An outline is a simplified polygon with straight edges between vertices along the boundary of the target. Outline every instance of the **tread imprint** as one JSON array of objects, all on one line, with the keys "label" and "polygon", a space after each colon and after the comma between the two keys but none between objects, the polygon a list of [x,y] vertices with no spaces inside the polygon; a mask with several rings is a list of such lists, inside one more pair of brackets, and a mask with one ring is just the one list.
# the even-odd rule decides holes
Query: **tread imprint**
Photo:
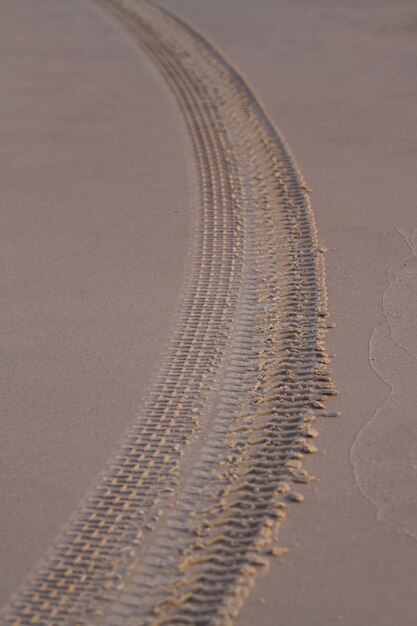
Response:
[{"label": "tread imprint", "polygon": [[177,327],[164,364],[141,415],[100,484],[73,519],[60,542],[8,608],[3,624],[10,626],[37,624],[74,626],[84,624],[126,625],[226,624],[236,615],[256,575],[268,562],[268,555],[282,553],[273,547],[288,501],[301,502],[303,495],[293,491],[292,483],[307,483],[312,479],[302,467],[303,455],[317,451],[311,440],[318,436],[312,425],[317,416],[326,414],[322,399],[334,393],[323,343],[328,321],[323,252],[319,247],[307,189],[286,145],[244,79],[203,37],[179,19],[143,0],[94,0],[125,27],[160,70],[175,96],[187,123],[195,160],[196,222],[190,277]]}]

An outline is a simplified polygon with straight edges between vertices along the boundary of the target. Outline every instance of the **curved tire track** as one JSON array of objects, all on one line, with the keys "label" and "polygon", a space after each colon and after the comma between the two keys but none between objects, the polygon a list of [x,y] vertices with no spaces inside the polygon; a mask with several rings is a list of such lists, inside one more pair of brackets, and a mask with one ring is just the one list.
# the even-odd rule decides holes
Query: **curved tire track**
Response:
[{"label": "curved tire track", "polygon": [[323,345],[327,314],[322,251],[318,247],[307,190],[284,143],[246,83],[207,41],[178,19],[144,1],[95,0],[127,28],[158,67],[172,89],[187,121],[195,158],[198,193],[197,224],[190,280],[179,322],[164,365],[140,419],[94,493],[73,520],[60,543],[8,609],[4,624],[224,624],[237,612],[257,569],[263,566],[288,500],[302,500],[302,496],[291,491],[293,482],[305,483],[311,479],[302,468],[302,455],[316,450],[309,440],[317,434],[310,425],[324,410],[321,398],[333,392]]}]

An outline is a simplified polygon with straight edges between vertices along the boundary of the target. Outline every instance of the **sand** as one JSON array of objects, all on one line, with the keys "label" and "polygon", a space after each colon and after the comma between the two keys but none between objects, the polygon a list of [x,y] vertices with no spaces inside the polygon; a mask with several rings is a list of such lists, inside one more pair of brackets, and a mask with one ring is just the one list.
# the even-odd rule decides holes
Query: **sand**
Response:
[{"label": "sand", "polygon": [[[164,2],[206,33],[245,72],[289,141],[312,193],[321,242],[327,247],[327,279],[331,317],[337,326],[326,339],[329,352],[336,355],[331,365],[339,395],[331,404],[344,415],[337,421],[320,421],[320,453],[306,462],[317,480],[313,489],[305,490],[306,500],[289,518],[280,531],[281,544],[291,549],[260,580],[236,624],[334,625],[359,626],[365,624],[410,626],[415,620],[415,602],[417,543],[407,532],[415,533],[416,505],[416,431],[414,385],[415,360],[389,339],[382,301],[390,282],[386,272],[412,254],[399,229],[411,236],[416,226],[415,148],[417,136],[415,121],[416,88],[412,73],[417,61],[416,26],[417,13],[413,2],[256,2],[213,2],[209,4],[177,0]],[[388,313],[388,322],[392,322],[411,353],[415,350],[415,303],[416,273],[407,272],[408,284],[402,299],[391,290],[391,300],[398,309]],[[370,340],[375,328],[382,327],[371,343],[371,358],[377,358],[376,372],[370,358]],[[388,402],[391,384],[394,392]]]},{"label": "sand", "polygon": [[188,183],[183,122],[172,97],[156,70],[95,6],[80,0],[73,2],[42,0],[36,4],[19,1],[1,3],[1,109],[2,163],[1,167],[2,307],[2,435],[0,443],[1,473],[1,599],[3,603],[34,567],[96,479],[126,428],[136,420],[173,325],[173,313],[181,294],[189,224]]},{"label": "sand", "polygon": [[[343,414],[342,419],[318,421],[320,452],[304,463],[317,480],[301,489],[306,501],[292,508],[280,530],[280,544],[291,548],[259,580],[237,623],[287,624],[412,625],[415,614],[416,559],[415,444],[413,379],[415,351],[413,318],[415,281],[413,235],[415,227],[415,87],[411,79],[417,51],[414,36],[416,12],[410,3],[305,3],[223,2],[199,3],[182,0],[164,3],[207,34],[246,74],[290,142],[308,184],[313,188],[313,199],[321,243],[328,247],[327,268],[330,311],[337,326],[327,337],[328,351],[337,353],[331,365],[340,394],[330,408]],[[171,153],[154,155],[159,167],[167,168],[161,178],[178,184],[175,199],[183,217],[182,231],[169,238],[177,264],[170,290],[153,287],[152,297],[165,304],[165,321],[155,319],[162,306],[143,305],[142,324],[158,321],[141,340],[149,343],[149,352],[131,363],[130,375],[114,379],[120,364],[109,358],[101,397],[108,417],[103,428],[91,430],[91,404],[85,421],[86,397],[81,397],[77,427],[73,428],[74,411],[68,412],[66,434],[53,418],[69,403],[59,394],[47,392],[39,413],[45,417],[45,403],[50,411],[35,441],[30,387],[40,362],[45,369],[41,379],[50,380],[51,361],[35,357],[31,367],[20,349],[19,380],[12,371],[13,381],[27,381],[25,426],[7,421],[7,428],[14,428],[2,454],[8,468],[4,484],[9,500],[5,543],[10,551],[8,570],[15,574],[3,591],[5,598],[32,566],[94,478],[143,397],[147,372],[138,391],[137,370],[156,362],[163,342],[157,329],[170,321],[170,310],[181,282],[186,215],[185,170],[173,171],[180,159],[171,158],[185,131],[156,75],[115,28],[82,3],[74,14],[80,27],[103,28],[103,39],[111,36],[134,75],[143,66],[143,72],[134,87],[135,107],[140,94],[159,93],[146,102],[153,115],[162,107],[156,126],[160,141],[169,142]],[[84,167],[91,167],[91,156],[86,155],[86,164],[78,171],[63,164],[61,185],[49,178],[46,197],[38,170],[28,182],[13,182],[12,159],[9,164],[7,206],[20,207],[24,217],[39,209],[32,195],[54,206],[75,206],[84,211],[86,195],[92,216],[103,227],[96,213],[97,203],[127,192],[130,186],[103,175],[82,184]],[[41,478],[34,471],[41,451],[50,469],[52,441],[74,446],[55,454],[56,471]],[[138,186],[146,179],[149,203],[160,188],[153,172],[130,180],[133,210]],[[133,142],[124,156],[132,168],[131,154],[143,159],[129,123],[122,140]],[[30,163],[42,163],[36,151],[36,137],[20,148]],[[95,400],[103,379],[94,362],[88,372]],[[119,68],[102,67],[121,90],[128,88]],[[120,386],[120,378],[130,382],[116,407],[110,385]],[[78,255],[79,233],[75,232],[67,253]],[[118,244],[123,251],[131,230],[127,224]],[[85,36],[77,29],[80,42],[100,40],[100,34]],[[40,224],[50,226],[50,213],[36,214]],[[165,244],[171,229],[163,212],[157,226],[167,227]],[[126,320],[125,333],[137,332],[136,321]],[[22,263],[35,264],[25,243]],[[155,236],[154,225],[148,223],[144,243]],[[94,99],[101,85],[110,86],[103,75],[94,88]],[[135,133],[146,133],[150,125],[135,124]],[[96,348],[102,350],[104,336],[95,334]],[[75,379],[72,398],[85,386]],[[33,320],[26,320],[26,333],[33,337]],[[113,172],[114,159],[107,155],[107,172]],[[15,402],[21,402],[22,391],[14,386]],[[161,243],[155,250],[154,263],[159,264]],[[18,125],[22,118],[9,97]],[[32,203],[17,201],[22,190]],[[63,303],[74,297],[71,291],[61,295]],[[77,50],[78,63],[84,65],[81,45]],[[141,138],[149,150],[153,144],[149,136]],[[27,493],[36,490],[40,495],[29,501]],[[79,371],[79,345],[73,369]],[[55,138],[55,150],[62,150],[62,140]],[[10,138],[10,149],[17,149],[14,137]],[[112,233],[112,212],[106,227]],[[123,364],[130,360],[123,347]],[[15,2],[13,12],[26,6]],[[116,336],[109,351],[121,342]],[[82,151],[73,146],[77,161]],[[76,469],[70,458],[77,452]],[[141,303],[146,286],[140,284]],[[61,469],[63,459],[68,459],[64,473]],[[46,1],[43,9],[53,16]],[[54,286],[61,284],[61,270]],[[112,319],[120,321],[120,309]],[[159,127],[164,119],[169,130]],[[118,98],[115,108],[126,102]],[[132,267],[132,282],[138,271]],[[101,254],[109,252],[105,242]],[[12,332],[22,334],[21,325]],[[97,76],[96,64],[90,74]]]}]

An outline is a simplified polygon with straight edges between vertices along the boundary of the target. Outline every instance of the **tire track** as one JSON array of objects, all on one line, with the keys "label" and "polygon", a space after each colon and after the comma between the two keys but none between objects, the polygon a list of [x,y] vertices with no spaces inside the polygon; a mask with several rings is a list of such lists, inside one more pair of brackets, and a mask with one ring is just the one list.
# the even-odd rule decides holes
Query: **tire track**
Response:
[{"label": "tire track", "polygon": [[322,251],[318,246],[307,190],[283,142],[242,77],[201,36],[179,20],[145,1],[95,0],[129,31],[161,71],[174,93],[187,122],[195,156],[198,193],[197,224],[190,280],[177,330],[164,365],[140,419],[94,493],[70,524],[65,536],[8,609],[4,624],[225,624],[238,609],[258,568],[265,564],[278,524],[285,514],[286,501],[303,499],[290,486],[292,482],[306,483],[311,479],[302,468],[302,455],[316,450],[309,440],[317,435],[311,424],[324,410],[323,397],[333,393],[323,344],[327,315]]}]

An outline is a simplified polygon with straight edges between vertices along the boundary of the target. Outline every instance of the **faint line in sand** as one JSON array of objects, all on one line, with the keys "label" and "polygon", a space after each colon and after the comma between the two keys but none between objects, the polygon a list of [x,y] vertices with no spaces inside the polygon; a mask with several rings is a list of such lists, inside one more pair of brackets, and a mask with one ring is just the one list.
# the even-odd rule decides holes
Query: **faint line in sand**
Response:
[{"label": "faint line in sand", "polygon": [[378,377],[389,389],[389,393],[357,434],[350,453],[356,485],[365,498],[377,511],[377,519],[391,525],[416,539],[417,535],[417,368],[417,280],[416,229],[410,236],[403,230],[397,228],[397,232],[402,236],[410,249],[411,254],[394,263],[386,272],[388,284],[382,296],[383,319],[373,331],[369,343],[369,364]]}]

